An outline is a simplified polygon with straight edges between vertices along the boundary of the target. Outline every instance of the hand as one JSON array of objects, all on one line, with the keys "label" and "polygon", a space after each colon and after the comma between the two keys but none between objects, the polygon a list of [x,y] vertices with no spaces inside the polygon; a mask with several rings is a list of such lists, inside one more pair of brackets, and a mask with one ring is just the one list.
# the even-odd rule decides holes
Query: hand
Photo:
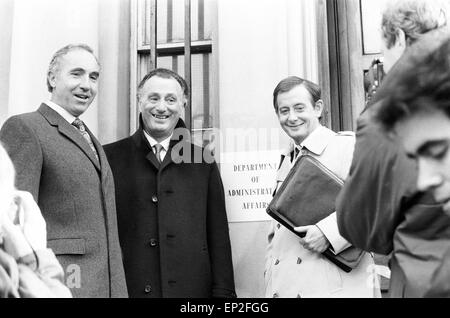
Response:
[{"label": "hand", "polygon": [[[30,193],[21,191],[15,191],[15,199],[16,205],[11,208],[15,209],[10,213],[11,217],[5,217],[2,224],[4,231],[4,242],[5,250],[16,259],[32,253],[33,250],[37,250],[46,249],[47,243],[46,223],[42,216],[39,208]],[[14,224],[14,219],[22,219],[23,224]],[[17,214],[22,215],[22,217],[17,217]]]},{"label": "hand", "polygon": [[300,243],[302,244],[304,248],[312,252],[321,253],[327,250],[330,245],[329,241],[323,233],[318,227],[314,225],[315,226],[308,226],[298,227],[293,230],[299,233],[307,233],[303,239],[300,239]]}]

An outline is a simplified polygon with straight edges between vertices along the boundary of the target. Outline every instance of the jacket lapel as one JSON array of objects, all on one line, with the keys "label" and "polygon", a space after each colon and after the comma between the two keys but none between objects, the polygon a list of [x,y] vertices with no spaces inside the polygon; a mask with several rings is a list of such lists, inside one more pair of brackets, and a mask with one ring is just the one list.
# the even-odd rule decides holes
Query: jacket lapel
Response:
[{"label": "jacket lapel", "polygon": [[91,149],[89,145],[88,150],[89,148],[88,155],[89,157],[99,171],[101,170],[103,174],[105,172],[104,167],[106,170],[107,165],[105,163],[107,159],[105,154],[101,145],[97,139],[92,133],[86,125],[86,130],[90,136],[96,150],[97,154],[99,157],[99,162],[93,153],[92,149]]},{"label": "jacket lapel", "polygon": [[143,127],[141,125],[137,131],[136,131],[132,137],[133,140],[137,147],[137,148],[141,150],[145,156],[145,157],[151,164],[155,169],[159,169],[160,164],[159,164],[153,151],[147,139],[145,138],[144,133],[141,127]]},{"label": "jacket lapel", "polygon": [[[139,119],[140,124],[138,129],[132,137],[137,147],[143,150],[146,154],[146,159],[157,169],[161,171],[169,165],[174,162],[178,162],[178,158],[183,155],[182,151],[181,149],[181,153],[172,153],[173,147],[178,143],[182,141],[182,136],[173,136],[170,142],[169,148],[161,164],[158,161],[153,151],[153,150],[144,134],[143,130],[143,126],[142,114],[140,114]],[[176,125],[175,129],[180,128],[186,128],[184,122],[181,118]],[[189,147],[191,145],[188,143]]]},{"label": "jacket lapel", "polygon": [[[41,105],[38,111],[51,125],[57,128],[59,132],[70,140],[80,148],[91,161],[100,173],[100,166],[92,150],[87,142],[78,130],[70,124],[56,112],[45,104],[41,104]],[[100,157],[99,147],[96,138],[92,138],[93,137],[90,131],[89,133]]]}]

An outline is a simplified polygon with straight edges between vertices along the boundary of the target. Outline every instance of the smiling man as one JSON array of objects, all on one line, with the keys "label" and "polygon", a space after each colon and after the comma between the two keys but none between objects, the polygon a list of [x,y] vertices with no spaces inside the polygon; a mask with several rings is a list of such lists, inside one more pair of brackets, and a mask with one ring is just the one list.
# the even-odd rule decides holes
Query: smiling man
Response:
[{"label": "smiling man", "polygon": [[96,96],[100,69],[99,64],[91,48],[83,44],[66,46],[55,53],[48,68],[47,85],[52,98],[41,105],[37,111],[12,117],[6,121],[0,132],[0,139],[5,145],[17,170],[17,189],[31,192],[38,204],[47,223],[48,235],[48,247],[53,250],[66,273],[66,282],[75,297],[127,297],[125,278],[118,237],[112,173],[101,145],[79,118],[88,108]]},{"label": "smiling man", "polygon": [[[265,297],[298,298],[362,297],[367,298],[380,296],[379,289],[373,284],[367,284],[370,278],[370,273],[367,269],[374,265],[372,256],[366,252],[355,269],[347,273],[327,260],[322,253],[329,248],[338,254],[352,245],[339,234],[335,212],[316,223],[294,229],[298,232],[306,235],[302,239],[274,220],[269,230],[265,269]],[[355,137],[350,131],[337,133],[321,125],[320,120],[323,110],[320,86],[302,78],[291,76],[281,81],[274,90],[273,97],[274,108],[281,127],[292,140],[290,147],[283,153],[281,162],[277,175],[277,191],[286,178],[295,163],[300,157],[308,155],[318,160],[338,177],[343,180],[347,177],[353,154]]]},{"label": "smiling man", "polygon": [[[155,69],[143,78],[138,88],[138,100],[141,113],[139,129],[133,136],[106,146],[105,150],[112,168],[115,181],[120,243],[122,247],[128,289],[131,297],[147,298],[182,298],[235,297],[235,292],[230,243],[223,188],[218,168],[215,162],[209,163],[203,157],[201,162],[193,162],[194,153],[203,153],[203,149],[189,143],[189,133],[180,117],[183,112],[188,97],[188,88],[185,80],[173,71],[165,69]],[[184,153],[177,151],[180,147]]]}]

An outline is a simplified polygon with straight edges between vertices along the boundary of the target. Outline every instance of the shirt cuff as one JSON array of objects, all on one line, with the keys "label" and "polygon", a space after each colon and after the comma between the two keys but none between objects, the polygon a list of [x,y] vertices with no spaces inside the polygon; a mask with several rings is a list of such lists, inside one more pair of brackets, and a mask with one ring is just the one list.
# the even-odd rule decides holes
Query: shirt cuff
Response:
[{"label": "shirt cuff", "polygon": [[316,224],[317,227],[319,228],[329,241],[332,248],[332,252],[336,255],[348,248],[352,245],[345,239],[340,235],[337,223],[336,212],[330,215]]}]

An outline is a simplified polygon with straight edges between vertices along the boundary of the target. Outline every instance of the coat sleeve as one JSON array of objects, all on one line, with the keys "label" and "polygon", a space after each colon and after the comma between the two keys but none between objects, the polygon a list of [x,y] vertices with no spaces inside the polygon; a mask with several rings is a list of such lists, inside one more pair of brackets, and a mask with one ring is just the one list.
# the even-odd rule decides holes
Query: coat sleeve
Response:
[{"label": "coat sleeve", "polygon": [[343,251],[352,245],[344,238],[340,235],[337,223],[336,217],[336,213],[333,213],[317,223],[316,226],[319,228],[329,241],[334,253],[338,254]]},{"label": "coat sleeve", "polygon": [[345,238],[353,245],[364,250],[387,255],[392,251],[393,247],[392,239],[396,228],[404,218],[401,212],[401,205],[413,194],[416,176],[413,162],[404,155],[392,141],[388,140],[378,128],[365,117],[361,117],[358,121],[355,150],[350,173],[341,192],[336,201],[337,221],[340,233]]},{"label": "coat sleeve", "polygon": [[[335,254],[338,254],[352,245],[340,234],[337,223],[336,211],[317,223],[316,225],[326,237],[330,243],[332,250]],[[352,162],[355,144],[355,137],[353,133],[343,132],[336,137],[336,142],[339,146],[339,166],[339,175],[342,179],[346,180]]]},{"label": "coat sleeve", "polygon": [[7,120],[0,131],[0,140],[4,145],[14,165],[16,172],[16,186],[19,190],[31,192],[36,202],[38,202],[39,186],[43,160],[42,152],[39,141],[33,130],[18,116],[14,116]]},{"label": "coat sleeve", "polygon": [[208,243],[212,267],[212,297],[223,298],[236,298],[235,289],[233,267],[228,223],[225,205],[224,189],[217,164],[213,163],[211,166],[211,170],[209,179],[207,207],[208,211],[207,223]]}]

